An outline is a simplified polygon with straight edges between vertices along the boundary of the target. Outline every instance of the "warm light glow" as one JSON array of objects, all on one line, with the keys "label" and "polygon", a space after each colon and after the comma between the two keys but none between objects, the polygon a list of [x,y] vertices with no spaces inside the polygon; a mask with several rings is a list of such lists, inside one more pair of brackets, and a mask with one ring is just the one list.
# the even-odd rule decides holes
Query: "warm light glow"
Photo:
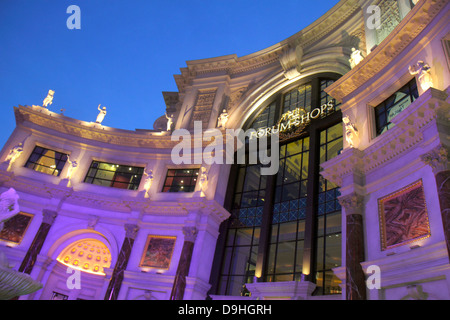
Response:
[{"label": "warm light glow", "polygon": [[77,242],[72,243],[61,252],[57,259],[61,263],[74,269],[93,274],[105,275],[103,268],[110,268],[111,255],[109,249],[102,241],[94,239],[84,239]]}]

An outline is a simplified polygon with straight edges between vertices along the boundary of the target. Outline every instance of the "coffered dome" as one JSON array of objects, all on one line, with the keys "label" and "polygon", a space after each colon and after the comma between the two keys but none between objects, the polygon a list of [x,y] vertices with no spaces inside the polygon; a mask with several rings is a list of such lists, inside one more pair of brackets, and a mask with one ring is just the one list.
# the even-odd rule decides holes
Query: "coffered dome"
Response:
[{"label": "coffered dome", "polygon": [[73,243],[66,247],[60,254],[57,259],[61,263],[74,269],[94,274],[105,275],[103,268],[109,268],[111,263],[111,254],[107,246],[102,241],[95,239],[84,239]]}]

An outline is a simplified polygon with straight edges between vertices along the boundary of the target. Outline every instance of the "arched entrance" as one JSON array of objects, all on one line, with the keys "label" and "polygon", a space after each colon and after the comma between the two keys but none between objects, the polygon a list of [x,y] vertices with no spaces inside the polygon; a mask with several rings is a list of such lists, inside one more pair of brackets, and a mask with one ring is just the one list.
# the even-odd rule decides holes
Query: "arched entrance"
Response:
[{"label": "arched entrance", "polygon": [[108,240],[98,233],[85,233],[83,236],[79,235],[63,242],[55,252],[58,254],[41,296],[40,300],[98,300],[103,299],[103,289],[106,279],[106,269],[110,268],[112,257]]}]

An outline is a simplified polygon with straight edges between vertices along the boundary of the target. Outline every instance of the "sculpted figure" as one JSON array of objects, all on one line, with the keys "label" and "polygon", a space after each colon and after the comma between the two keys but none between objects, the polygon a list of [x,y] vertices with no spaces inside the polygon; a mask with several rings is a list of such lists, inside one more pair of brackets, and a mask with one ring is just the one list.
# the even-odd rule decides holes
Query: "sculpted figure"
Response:
[{"label": "sculpted figure", "polygon": [[223,109],[223,111],[218,118],[218,123],[217,127],[220,127],[225,128],[227,122],[229,117],[227,112],[226,109]]},{"label": "sculpted figure", "polygon": [[207,176],[206,168],[205,167],[201,167],[200,170],[200,181],[199,179],[200,186],[200,190],[203,191],[206,189],[208,177]]},{"label": "sculpted figure", "polygon": [[430,72],[431,67],[423,61],[418,61],[416,65],[413,66],[409,66],[409,71],[411,75],[413,75],[417,76],[417,78],[423,92],[425,92],[429,88],[433,86],[433,84],[431,74],[431,70]]},{"label": "sculpted figure", "polygon": [[348,116],[344,116],[343,118],[343,122],[345,127],[345,134],[346,140],[351,148],[353,148],[355,144],[357,138],[359,134],[357,129],[353,123],[352,124]]},{"label": "sculpted figure", "polygon": [[73,173],[78,165],[77,161],[73,160],[74,161],[70,160],[69,155],[67,159],[67,160],[69,164],[68,172],[67,173],[67,179],[69,179],[70,180],[73,174]]},{"label": "sculpted figure", "polygon": [[47,106],[52,104],[53,96],[54,96],[54,92],[53,90],[49,90],[48,94],[44,100],[43,101],[43,106],[46,107],[47,107]]},{"label": "sculpted figure", "polygon": [[101,124],[104,119],[107,112],[106,111],[106,107],[104,107],[101,109],[100,110],[100,105],[99,103],[98,110],[100,111],[96,119],[96,123],[97,123]]},{"label": "sculpted figure", "polygon": [[174,121],[173,120],[173,115],[172,115],[169,117],[166,112],[165,114],[167,121],[167,130],[165,131],[171,131],[172,129],[172,125]]},{"label": "sculpted figure", "polygon": [[18,201],[19,197],[15,189],[11,188],[10,189],[0,195],[0,231],[2,228],[2,224],[20,212],[19,206]]},{"label": "sculpted figure", "polygon": [[6,158],[5,162],[9,162],[9,164],[7,170],[8,171],[10,171],[11,168],[13,163],[19,158],[23,151],[23,145],[24,144],[20,143],[19,144],[12,148]]},{"label": "sculpted figure", "polygon": [[350,65],[352,69],[363,60],[363,57],[359,49],[352,48],[352,52],[350,60],[349,58]]},{"label": "sculpted figure", "polygon": [[144,188],[147,194],[148,193],[154,178],[153,171],[151,170],[148,171],[150,172],[143,172],[145,173],[143,174],[147,176],[145,180],[144,187]]}]

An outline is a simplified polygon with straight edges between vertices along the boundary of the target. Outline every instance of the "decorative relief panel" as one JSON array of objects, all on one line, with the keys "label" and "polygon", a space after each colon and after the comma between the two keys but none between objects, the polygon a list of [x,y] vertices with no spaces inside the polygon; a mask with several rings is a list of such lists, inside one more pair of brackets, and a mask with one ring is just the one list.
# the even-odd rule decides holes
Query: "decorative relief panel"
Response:
[{"label": "decorative relief panel", "polygon": [[176,237],[166,236],[149,235],[145,246],[139,267],[143,267],[161,269],[165,270],[169,269],[176,240]]},{"label": "decorative relief panel", "polygon": [[384,250],[403,245],[429,237],[431,235],[430,230],[424,192],[423,189],[422,179],[404,188],[388,195],[382,198],[378,199],[378,203],[380,223],[381,241],[382,250]]},{"label": "decorative relief panel", "polygon": [[21,212],[4,223],[3,229],[0,230],[0,240],[11,242],[16,244],[20,244],[31,222],[33,215],[27,213]]},{"label": "decorative relief panel", "polygon": [[199,90],[196,103],[193,109],[193,111],[190,125],[190,129],[194,129],[194,121],[202,121],[202,128],[207,129],[210,118],[216,92],[216,88],[213,89],[203,90]]}]

